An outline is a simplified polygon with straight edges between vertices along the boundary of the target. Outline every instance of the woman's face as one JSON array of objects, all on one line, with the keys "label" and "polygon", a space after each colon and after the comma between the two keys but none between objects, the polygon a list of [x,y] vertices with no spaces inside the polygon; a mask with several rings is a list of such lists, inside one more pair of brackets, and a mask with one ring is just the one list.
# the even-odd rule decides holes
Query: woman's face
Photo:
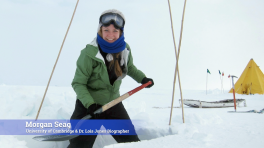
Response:
[{"label": "woman's face", "polygon": [[102,26],[102,38],[109,43],[112,43],[116,41],[120,36],[120,29],[116,29],[113,24],[110,24],[110,25],[106,27]]}]

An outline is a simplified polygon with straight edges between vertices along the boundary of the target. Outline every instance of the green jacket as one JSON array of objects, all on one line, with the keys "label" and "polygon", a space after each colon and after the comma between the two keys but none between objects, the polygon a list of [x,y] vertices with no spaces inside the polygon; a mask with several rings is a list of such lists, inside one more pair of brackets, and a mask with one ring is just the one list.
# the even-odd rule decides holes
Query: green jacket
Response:
[{"label": "green jacket", "polygon": [[131,76],[136,82],[140,83],[145,76],[143,72],[137,69],[133,64],[133,60],[130,47],[126,44],[127,49],[123,50],[123,57],[125,61],[125,68],[123,71],[123,75],[116,80],[113,85],[110,84],[109,77],[107,72],[107,68],[105,64],[102,56],[99,51],[97,42],[96,38],[82,50],[80,55],[77,61],[77,66],[74,78],[72,82],[72,86],[77,95],[77,100],[78,98],[87,109],[91,104],[97,103],[96,104],[104,105],[120,96],[119,89],[123,78],[127,75]]}]

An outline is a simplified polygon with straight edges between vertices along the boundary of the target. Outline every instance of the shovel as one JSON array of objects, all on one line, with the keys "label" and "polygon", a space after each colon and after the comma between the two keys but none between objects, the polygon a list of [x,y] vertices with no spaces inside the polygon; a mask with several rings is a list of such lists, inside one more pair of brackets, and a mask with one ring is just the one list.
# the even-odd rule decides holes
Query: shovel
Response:
[{"label": "shovel", "polygon": [[[148,82],[128,92],[112,101],[106,104],[100,108],[95,111],[94,114],[99,114],[105,111],[119,103],[135,93],[139,91],[152,83],[151,81]],[[41,141],[64,141],[72,139],[79,136],[80,135],[45,135],[43,136],[37,136],[33,137],[34,140]],[[81,119],[77,124],[75,129],[76,129],[82,124],[84,120],[89,119],[93,116],[90,115],[87,115]]]}]

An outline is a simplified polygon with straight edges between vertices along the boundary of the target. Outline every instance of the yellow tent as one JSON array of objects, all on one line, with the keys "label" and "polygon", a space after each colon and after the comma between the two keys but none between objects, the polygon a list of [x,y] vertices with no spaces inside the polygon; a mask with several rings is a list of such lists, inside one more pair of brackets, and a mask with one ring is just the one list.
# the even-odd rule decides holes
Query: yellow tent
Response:
[{"label": "yellow tent", "polygon": [[[245,69],[240,77],[235,84],[235,92],[239,94],[256,94],[256,93],[260,94],[264,94],[264,75],[252,58],[247,65]],[[232,88],[229,92],[229,93],[233,93],[233,92]]]}]

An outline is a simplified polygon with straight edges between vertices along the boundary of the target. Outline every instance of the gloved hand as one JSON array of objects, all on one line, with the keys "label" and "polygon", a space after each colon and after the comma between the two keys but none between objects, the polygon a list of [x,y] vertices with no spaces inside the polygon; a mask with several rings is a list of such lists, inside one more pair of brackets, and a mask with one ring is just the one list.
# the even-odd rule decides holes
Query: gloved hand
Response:
[{"label": "gloved hand", "polygon": [[154,85],[154,81],[150,78],[145,77],[144,79],[143,77],[143,81],[142,79],[141,84],[144,84],[150,81],[153,83],[149,85],[145,88],[149,88],[153,86]]},{"label": "gloved hand", "polygon": [[95,111],[101,107],[103,107],[101,105],[97,104],[93,104],[89,106],[87,111],[88,112],[86,113],[91,115],[93,119],[98,119],[100,116],[100,114],[94,114]]}]

